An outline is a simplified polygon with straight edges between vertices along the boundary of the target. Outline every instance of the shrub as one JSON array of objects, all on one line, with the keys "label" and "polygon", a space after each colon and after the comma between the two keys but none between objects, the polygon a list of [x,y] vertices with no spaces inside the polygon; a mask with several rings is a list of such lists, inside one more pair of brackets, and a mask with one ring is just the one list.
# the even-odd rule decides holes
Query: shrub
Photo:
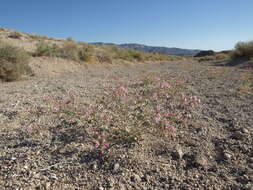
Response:
[{"label": "shrub", "polygon": [[47,56],[51,57],[53,56],[57,56],[59,52],[59,47],[55,44],[51,45],[48,43],[41,41],[40,42],[36,44],[36,49],[34,53],[32,54],[35,56]]},{"label": "shrub", "polygon": [[30,38],[34,39],[35,40],[45,40],[46,38],[47,37],[35,34],[29,34]]},{"label": "shrub", "polygon": [[80,61],[88,62],[91,61],[93,53],[93,49],[92,46],[88,45],[85,45],[81,46],[78,50],[78,57]]},{"label": "shrub", "polygon": [[79,46],[75,43],[70,41],[66,41],[62,46],[62,47],[57,46],[56,44],[52,44],[41,41],[37,45],[37,47],[34,53],[32,54],[35,56],[41,56],[56,57],[60,57],[66,59],[70,59],[76,61],[82,62],[83,61],[87,62],[91,60],[92,55],[93,51],[92,47],[88,45],[83,45]]},{"label": "shrub", "polygon": [[0,79],[1,79],[5,81],[13,81],[18,80],[21,76],[22,74],[26,74],[31,72],[31,70],[27,63],[28,63],[29,55],[25,51],[7,44],[3,43],[0,42]]},{"label": "shrub", "polygon": [[74,43],[70,41],[66,41],[60,49],[59,47],[58,54],[56,56],[67,59],[70,59],[75,61],[79,61],[79,51],[78,46]]},{"label": "shrub", "polygon": [[232,59],[241,58],[245,58],[249,59],[253,57],[253,41],[248,41],[250,42],[239,42],[235,45],[235,49],[232,51],[230,55]]}]

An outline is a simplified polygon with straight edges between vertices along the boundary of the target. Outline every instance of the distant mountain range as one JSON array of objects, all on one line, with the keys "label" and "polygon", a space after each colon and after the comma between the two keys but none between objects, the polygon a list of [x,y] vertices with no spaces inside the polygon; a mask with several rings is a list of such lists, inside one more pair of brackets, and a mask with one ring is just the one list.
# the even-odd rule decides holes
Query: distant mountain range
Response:
[{"label": "distant mountain range", "polygon": [[92,44],[101,45],[114,45],[122,48],[126,48],[133,49],[145,52],[154,53],[161,53],[171,55],[194,55],[198,53],[203,50],[189,49],[173,48],[164,47],[150,46],[139,44],[133,43],[121,44],[105,43],[101,42],[97,42]]}]

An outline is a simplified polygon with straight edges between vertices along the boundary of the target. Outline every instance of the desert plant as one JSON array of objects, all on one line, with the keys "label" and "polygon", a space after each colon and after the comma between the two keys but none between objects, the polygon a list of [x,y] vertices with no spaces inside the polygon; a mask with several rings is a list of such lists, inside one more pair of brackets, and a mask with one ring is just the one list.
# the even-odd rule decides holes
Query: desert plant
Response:
[{"label": "desert plant", "polygon": [[238,42],[235,46],[234,50],[230,53],[230,55],[232,59],[241,58],[245,58],[249,59],[253,57],[253,41],[248,41],[250,42]]},{"label": "desert plant", "polygon": [[63,47],[60,47],[57,55],[55,56],[61,57],[67,59],[78,61],[79,61],[79,49],[77,45],[78,44],[74,44],[76,43],[70,41],[66,41],[62,46]]},{"label": "desert plant", "polygon": [[0,42],[0,79],[4,80],[5,81],[13,81],[17,80],[22,76],[20,75],[25,74],[31,72],[31,70],[29,66],[28,65],[28,61],[29,57],[28,53],[23,50],[5,43]]},{"label": "desert plant", "polygon": [[54,56],[58,56],[59,52],[59,48],[60,49],[56,44],[52,44],[52,45],[43,41],[40,41],[40,42],[36,44],[36,48],[34,53],[33,51],[33,56],[47,56],[51,57]]},{"label": "desert plant", "polygon": [[[67,123],[71,123],[71,121],[80,122],[83,127],[80,129],[85,131],[89,138],[86,142],[93,144],[94,150],[103,154],[113,146],[121,144],[128,145],[132,145],[143,140],[144,135],[153,135],[168,141],[169,137],[175,138],[177,134],[176,132],[181,126],[185,126],[186,123],[194,118],[194,112],[191,111],[197,108],[201,100],[197,97],[183,94],[183,86],[181,82],[176,79],[170,78],[166,75],[159,78],[152,75],[133,82],[124,82],[120,79],[116,77],[112,77],[108,78],[110,84],[115,83],[117,84],[105,88],[102,94],[96,96],[95,101],[89,104],[79,101],[75,93],[71,92],[65,97],[55,97],[51,95],[44,96],[45,104],[28,111],[32,114],[42,114],[54,116],[56,120],[60,119],[64,119]],[[30,119],[33,117],[29,115]]]},{"label": "desert plant", "polygon": [[67,41],[60,47],[55,44],[45,43],[47,42],[41,41],[37,44],[37,47],[34,53],[32,54],[35,56],[41,56],[56,57],[60,57],[66,59],[75,60],[73,61],[84,62],[82,61],[89,62],[92,58],[93,54],[93,50],[92,46],[85,44],[79,45],[76,43],[69,41]]},{"label": "desert plant", "polygon": [[92,46],[87,44],[88,45],[82,45],[82,46],[78,48],[78,58],[80,61],[89,62],[91,61],[92,57],[94,52],[92,51],[94,51]]}]

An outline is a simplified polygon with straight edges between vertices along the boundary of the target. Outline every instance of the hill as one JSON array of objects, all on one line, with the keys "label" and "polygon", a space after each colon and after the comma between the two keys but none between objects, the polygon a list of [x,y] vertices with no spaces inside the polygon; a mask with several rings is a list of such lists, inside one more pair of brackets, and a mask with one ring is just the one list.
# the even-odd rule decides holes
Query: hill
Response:
[{"label": "hill", "polygon": [[145,52],[152,53],[160,53],[170,55],[194,55],[198,53],[203,50],[191,49],[186,49],[171,47],[172,48],[167,47],[151,46],[141,44],[133,43],[117,44],[109,43],[97,42],[93,44],[102,45],[114,45],[123,48],[132,49]]}]

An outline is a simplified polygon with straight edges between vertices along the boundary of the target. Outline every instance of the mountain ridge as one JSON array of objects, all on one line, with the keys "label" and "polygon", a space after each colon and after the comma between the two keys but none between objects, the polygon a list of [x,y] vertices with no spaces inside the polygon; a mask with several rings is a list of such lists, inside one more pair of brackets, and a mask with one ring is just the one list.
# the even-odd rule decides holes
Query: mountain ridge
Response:
[{"label": "mountain ridge", "polygon": [[152,53],[161,53],[171,55],[194,55],[202,51],[204,50],[194,49],[188,49],[172,47],[153,46],[145,45],[146,44],[130,43],[125,43],[121,44],[109,43],[97,42],[95,42],[91,44],[102,45],[114,45],[123,48],[133,49],[145,52]]}]

